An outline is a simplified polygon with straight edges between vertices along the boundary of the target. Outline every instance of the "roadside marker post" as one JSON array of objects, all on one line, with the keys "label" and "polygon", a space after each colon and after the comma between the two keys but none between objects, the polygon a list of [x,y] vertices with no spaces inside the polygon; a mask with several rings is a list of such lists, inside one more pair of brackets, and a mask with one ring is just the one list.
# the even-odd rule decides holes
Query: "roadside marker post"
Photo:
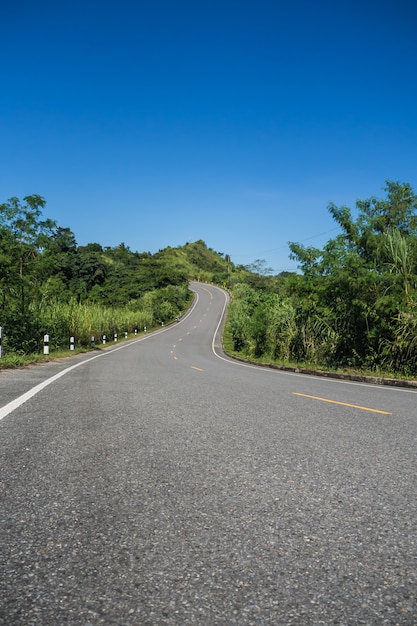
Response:
[{"label": "roadside marker post", "polygon": [[50,335],[46,334],[44,336],[44,342],[43,351],[44,355],[48,355],[49,353],[49,336]]}]

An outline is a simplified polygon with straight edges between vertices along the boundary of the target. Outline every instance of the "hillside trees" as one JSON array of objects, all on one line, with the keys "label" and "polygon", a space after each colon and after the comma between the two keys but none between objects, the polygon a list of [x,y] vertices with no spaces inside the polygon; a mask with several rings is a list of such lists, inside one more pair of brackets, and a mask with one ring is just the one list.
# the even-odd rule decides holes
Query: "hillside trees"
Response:
[{"label": "hillside trees", "polygon": [[[350,366],[374,369],[383,367],[405,373],[417,373],[417,197],[408,183],[386,182],[384,199],[373,198],[357,201],[355,219],[348,207],[330,204],[328,209],[342,231],[321,249],[303,246],[297,243],[290,243],[291,256],[298,262],[301,273],[287,277],[277,289],[282,301],[278,305],[288,333],[284,339],[277,339],[274,351],[278,358],[327,366]],[[253,355],[272,355],[271,344],[267,340],[276,321],[272,322],[269,312],[274,310],[274,303],[258,297],[258,303],[247,316],[240,315],[240,331],[233,334],[235,347]],[[238,291],[231,310],[231,320],[234,321],[234,307],[242,311],[245,307]],[[261,289],[266,290],[274,283],[268,282]],[[282,343],[282,350],[276,347]]]},{"label": "hillside trees", "polygon": [[17,197],[10,198],[7,202],[0,205],[0,242],[1,258],[0,281],[0,303],[2,319],[2,324],[10,326],[11,331],[10,339],[13,343],[21,335],[27,348],[31,349],[34,344],[30,338],[39,334],[38,325],[29,312],[31,307],[36,299],[41,280],[42,270],[40,259],[40,254],[44,249],[56,225],[54,221],[41,219],[42,209],[45,205],[45,201],[40,195],[32,195],[24,198],[22,203]]},{"label": "hillside trees", "polygon": [[40,267],[38,261],[39,253],[45,246],[55,226],[55,222],[51,220],[41,220],[41,210],[45,205],[45,201],[40,195],[25,196],[23,204],[15,196],[0,206],[0,235],[2,244],[2,265],[5,269],[2,273],[2,283],[3,305],[9,297],[11,304],[17,307],[20,314],[24,315],[38,284]]},{"label": "hillside trees", "polygon": [[322,250],[306,249],[297,244],[290,244],[292,256],[299,261],[304,274],[298,279],[298,288],[294,291],[303,297],[297,302],[305,322],[316,319],[324,320],[337,336],[336,348],[333,359],[336,363],[370,367],[384,365],[397,368],[414,368],[416,363],[409,351],[400,355],[397,349],[392,352],[393,346],[398,345],[398,338],[404,331],[405,318],[412,324],[415,317],[417,273],[416,237],[417,233],[417,198],[409,184],[387,182],[385,189],[386,199],[373,198],[356,202],[357,218],[353,218],[350,209],[329,204],[329,210],[342,232],[326,244]]},{"label": "hillside trees", "polygon": [[69,335],[78,335],[78,339],[86,342],[89,334],[121,332],[167,322],[181,314],[190,300],[187,267],[176,262],[162,251],[155,255],[133,252],[123,243],[113,248],[104,248],[97,242],[78,247],[74,234],[69,228],[58,226],[55,221],[41,218],[46,202],[41,196],[33,195],[20,200],[14,197],[0,205],[0,324],[3,328],[6,350],[25,352],[38,351],[45,333],[50,334],[53,345],[68,345]]},{"label": "hillside trees", "polygon": [[168,247],[153,254],[149,252],[133,252],[124,242],[114,247],[104,247],[97,242],[79,246],[71,229],[41,216],[47,202],[40,195],[32,195],[20,200],[14,197],[0,205],[0,325],[3,329],[3,347],[5,351],[36,352],[41,348],[43,335],[48,332],[52,347],[67,345],[69,336],[75,336],[77,341],[89,345],[89,337],[130,331],[168,322],[181,314],[190,302],[189,279],[197,279],[224,284],[231,283],[235,268],[229,256],[210,250],[203,240],[175,248]]}]

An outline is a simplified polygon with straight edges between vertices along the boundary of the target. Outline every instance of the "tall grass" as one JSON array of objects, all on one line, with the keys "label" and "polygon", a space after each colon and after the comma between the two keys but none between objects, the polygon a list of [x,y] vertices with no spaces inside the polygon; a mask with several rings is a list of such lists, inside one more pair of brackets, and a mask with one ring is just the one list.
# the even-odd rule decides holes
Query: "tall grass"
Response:
[{"label": "tall grass", "polygon": [[[37,338],[34,345],[41,347],[43,335],[48,333],[50,340],[50,348],[55,350],[68,347],[70,337],[74,337],[77,347],[89,347],[93,336],[95,342],[99,342],[105,334],[110,341],[116,333],[120,337],[126,333],[130,334],[137,330],[142,331],[173,320],[185,310],[189,303],[191,294],[186,284],[178,286],[170,286],[145,293],[140,299],[133,301],[123,307],[110,307],[96,303],[81,303],[74,299],[67,302],[56,300],[48,301],[44,299],[40,302],[32,303],[29,314],[30,320],[28,325],[32,330],[36,329]],[[17,339],[9,346],[14,353],[31,353],[33,349],[25,350],[22,340]]]},{"label": "tall grass", "polygon": [[109,307],[99,303],[79,302],[74,298],[66,302],[58,300],[48,300],[44,298],[40,301],[31,304],[24,316],[14,315],[13,311],[6,315],[0,311],[0,325],[3,329],[3,345],[2,364],[7,357],[13,367],[13,359],[42,353],[44,334],[49,335],[50,351],[68,350],[71,336],[75,338],[75,343],[78,348],[90,348],[92,336],[97,346],[105,334],[110,341],[116,333],[121,339],[125,333],[132,334],[136,328],[139,332],[173,321],[187,309],[193,296],[186,284],[168,286],[147,292],[140,299],[132,300],[123,307]]},{"label": "tall grass", "polygon": [[119,335],[124,332],[133,333],[135,328],[142,331],[145,326],[151,327],[154,321],[152,311],[133,311],[127,307],[121,308],[111,308],[98,304],[92,304],[80,303],[73,300],[67,303],[58,302],[42,303],[36,312],[44,332],[50,335],[50,347],[61,347],[68,344],[69,337],[74,336],[78,346],[89,346],[93,336],[97,342],[104,335],[111,339],[115,333]]}]

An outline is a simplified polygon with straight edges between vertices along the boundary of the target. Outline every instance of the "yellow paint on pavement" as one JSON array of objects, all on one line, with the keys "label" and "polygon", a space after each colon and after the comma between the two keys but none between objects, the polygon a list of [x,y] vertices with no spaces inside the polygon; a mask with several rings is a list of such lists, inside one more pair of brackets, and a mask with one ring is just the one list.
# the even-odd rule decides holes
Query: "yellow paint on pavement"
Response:
[{"label": "yellow paint on pavement", "polygon": [[211,301],[213,298],[213,296],[211,292],[207,289],[203,287],[201,288],[208,293],[210,297]]},{"label": "yellow paint on pavement", "polygon": [[349,407],[381,414],[387,415],[391,415],[392,413],[385,411],[380,410],[361,406],[347,403],[333,400],[314,396],[296,392],[293,392],[293,395],[297,395],[303,397],[325,402]]}]

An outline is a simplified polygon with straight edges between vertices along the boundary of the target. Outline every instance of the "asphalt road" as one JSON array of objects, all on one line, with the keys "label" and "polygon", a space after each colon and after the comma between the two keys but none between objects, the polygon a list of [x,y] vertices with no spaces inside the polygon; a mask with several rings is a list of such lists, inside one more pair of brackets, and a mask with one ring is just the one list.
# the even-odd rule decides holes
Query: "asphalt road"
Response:
[{"label": "asphalt road", "polygon": [[[225,294],[213,286],[192,284],[197,296],[194,309],[176,325],[127,344],[113,345],[98,355],[82,355],[61,362],[0,374],[1,524],[1,625],[222,625],[417,624],[417,553],[416,478],[417,398],[416,391],[336,381],[246,366],[217,355],[214,337],[225,303]],[[24,394],[54,376],[59,376],[23,402]]]}]

